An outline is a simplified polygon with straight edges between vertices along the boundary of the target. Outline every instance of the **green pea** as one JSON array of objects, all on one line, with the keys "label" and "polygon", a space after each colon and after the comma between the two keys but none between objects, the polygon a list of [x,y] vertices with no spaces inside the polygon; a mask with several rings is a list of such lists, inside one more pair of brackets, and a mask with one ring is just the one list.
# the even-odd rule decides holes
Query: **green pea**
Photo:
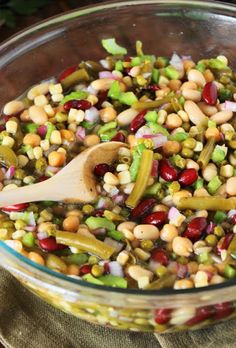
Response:
[{"label": "green pea", "polygon": [[183,149],[182,147],[181,155],[185,158],[192,158],[194,153],[193,150],[192,150],[188,148],[184,147]]},{"label": "green pea", "polygon": [[224,271],[224,275],[229,279],[235,278],[236,276],[236,270],[230,265],[226,265]]},{"label": "green pea", "polygon": [[16,230],[24,230],[25,226],[27,225],[25,221],[21,220],[16,220],[15,222],[15,226]]},{"label": "green pea", "polygon": [[68,117],[66,113],[61,112],[57,112],[55,116],[56,121],[60,123],[63,122],[67,121]]},{"label": "green pea", "polygon": [[197,141],[193,138],[189,138],[185,140],[182,142],[182,144],[183,148],[187,148],[193,150],[195,148]]},{"label": "green pea", "polygon": [[215,246],[217,244],[218,240],[216,236],[212,234],[208,235],[205,239],[205,240],[209,246]]},{"label": "green pea", "polygon": [[44,172],[47,166],[47,162],[45,158],[44,157],[40,157],[42,158],[37,159],[35,163],[35,169],[40,172]]},{"label": "green pea", "polygon": [[24,170],[19,168],[18,170],[17,168],[14,174],[14,178],[20,180],[22,180],[26,175]]}]

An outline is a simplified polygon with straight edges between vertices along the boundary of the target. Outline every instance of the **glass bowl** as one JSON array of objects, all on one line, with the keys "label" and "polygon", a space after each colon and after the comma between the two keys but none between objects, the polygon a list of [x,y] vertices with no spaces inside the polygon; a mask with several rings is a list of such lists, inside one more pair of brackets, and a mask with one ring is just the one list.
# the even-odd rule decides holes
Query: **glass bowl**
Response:
[{"label": "glass bowl", "polygon": [[[101,38],[115,37],[121,45],[127,47],[130,54],[134,53],[134,43],[138,39],[143,42],[145,52],[169,56],[175,51],[180,54],[190,55],[195,59],[223,54],[229,58],[231,65],[235,66],[236,62],[235,49],[236,6],[214,2],[179,0],[151,0],[141,1],[127,1],[111,2],[67,13],[42,22],[19,33],[1,45],[0,50],[0,108],[8,101],[22,94],[28,87],[53,76],[57,76],[59,72],[83,59],[100,59],[105,55],[100,43]],[[65,276],[32,262],[0,242],[0,264],[10,272],[23,284],[46,301],[66,312],[88,321],[116,328],[140,331],[170,332],[178,330],[194,329],[223,320],[227,320],[236,316],[236,280],[210,287],[186,290],[128,290],[98,286]]]}]

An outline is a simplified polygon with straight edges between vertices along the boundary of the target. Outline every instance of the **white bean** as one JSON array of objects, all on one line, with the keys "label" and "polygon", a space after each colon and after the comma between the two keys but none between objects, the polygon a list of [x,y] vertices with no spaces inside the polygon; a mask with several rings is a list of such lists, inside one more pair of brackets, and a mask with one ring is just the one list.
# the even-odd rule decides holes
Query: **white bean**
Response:
[{"label": "white bean", "polygon": [[211,116],[218,112],[218,109],[214,106],[209,105],[204,102],[199,102],[198,105],[202,112],[208,116]]},{"label": "white bean", "polygon": [[236,194],[236,177],[232,177],[228,179],[226,183],[226,190],[227,194],[231,196],[235,196]]},{"label": "white bean", "polygon": [[210,119],[216,122],[217,125],[220,125],[227,122],[228,121],[233,117],[233,112],[229,110],[222,110],[224,111],[220,111],[211,116]]},{"label": "white bean", "polygon": [[206,84],[206,82],[205,78],[201,72],[195,69],[191,69],[190,71],[189,69],[188,76],[188,80],[194,82],[198,85],[202,87]]},{"label": "white bean", "polygon": [[193,246],[191,240],[187,238],[178,236],[174,238],[172,246],[175,253],[180,256],[184,256],[186,257],[190,256],[190,255],[193,250]]},{"label": "white bean", "polygon": [[136,265],[133,265],[128,268],[128,272],[131,278],[132,278],[137,281],[142,277],[148,277],[148,278],[150,281],[153,277],[153,273],[150,271],[145,269],[140,266]]},{"label": "white bean", "polygon": [[133,231],[134,235],[137,239],[146,240],[154,240],[159,238],[160,232],[159,234],[159,230],[156,226],[149,224],[141,224],[137,226],[136,226]]},{"label": "white bean", "polygon": [[118,124],[121,126],[125,126],[129,125],[138,114],[138,112],[132,108],[129,108],[118,114],[117,119]]},{"label": "white bean", "polygon": [[182,94],[186,100],[191,100],[195,102],[199,102],[201,99],[201,92],[197,90],[189,89],[184,89],[182,92]]},{"label": "white bean", "polygon": [[209,163],[206,167],[202,169],[202,174],[204,179],[209,182],[210,180],[211,182],[211,179],[217,175],[217,168],[215,164],[211,163]]},{"label": "white bean", "polygon": [[31,88],[28,92],[27,94],[27,98],[31,100],[34,100],[34,98],[40,95],[44,95],[48,93],[49,91],[49,83],[43,83],[36,85]]},{"label": "white bean", "polygon": [[37,124],[39,125],[43,125],[44,124],[48,121],[48,117],[43,107],[38,106],[34,105],[29,108],[29,115],[32,121]]},{"label": "white bean", "polygon": [[22,101],[14,100],[12,101],[11,101],[6,104],[5,105],[3,109],[3,113],[6,115],[11,115],[16,114],[22,111],[24,108],[25,107],[23,102]]},{"label": "white bean", "polygon": [[104,91],[109,89],[114,81],[115,80],[107,78],[104,78],[95,80],[91,83],[91,87],[96,90],[99,91],[101,90]]},{"label": "white bean", "polygon": [[191,122],[196,125],[205,124],[208,122],[208,118],[206,116],[200,109],[196,103],[190,100],[187,100],[184,105],[184,109],[187,113]]}]

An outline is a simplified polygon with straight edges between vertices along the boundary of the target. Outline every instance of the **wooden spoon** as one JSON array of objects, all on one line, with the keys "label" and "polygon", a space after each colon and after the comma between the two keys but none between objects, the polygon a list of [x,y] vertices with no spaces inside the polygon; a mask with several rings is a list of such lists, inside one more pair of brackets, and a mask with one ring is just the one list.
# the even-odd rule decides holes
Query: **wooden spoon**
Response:
[{"label": "wooden spoon", "polygon": [[0,192],[0,207],[22,203],[47,200],[54,201],[59,201],[79,203],[86,203],[94,201],[98,195],[96,188],[96,181],[93,172],[95,166],[100,163],[111,163],[117,156],[119,148],[126,146],[124,143],[118,142],[109,142],[96,145],[84,151],[77,156],[63,168],[54,176],[49,179],[39,183],[21,187],[7,191]]}]

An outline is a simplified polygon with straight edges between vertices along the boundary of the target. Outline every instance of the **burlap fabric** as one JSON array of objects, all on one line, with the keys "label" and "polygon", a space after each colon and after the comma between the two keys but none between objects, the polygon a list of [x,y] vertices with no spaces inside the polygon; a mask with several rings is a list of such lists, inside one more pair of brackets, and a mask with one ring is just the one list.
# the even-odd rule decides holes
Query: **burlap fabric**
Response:
[{"label": "burlap fabric", "polygon": [[216,325],[210,328],[201,330],[162,335],[156,335],[148,333],[142,333],[114,330],[91,324],[64,313],[47,304],[24,288],[7,272],[0,268],[0,342],[7,348],[127,348],[207,348],[231,348],[236,347],[236,320],[221,324]]}]

